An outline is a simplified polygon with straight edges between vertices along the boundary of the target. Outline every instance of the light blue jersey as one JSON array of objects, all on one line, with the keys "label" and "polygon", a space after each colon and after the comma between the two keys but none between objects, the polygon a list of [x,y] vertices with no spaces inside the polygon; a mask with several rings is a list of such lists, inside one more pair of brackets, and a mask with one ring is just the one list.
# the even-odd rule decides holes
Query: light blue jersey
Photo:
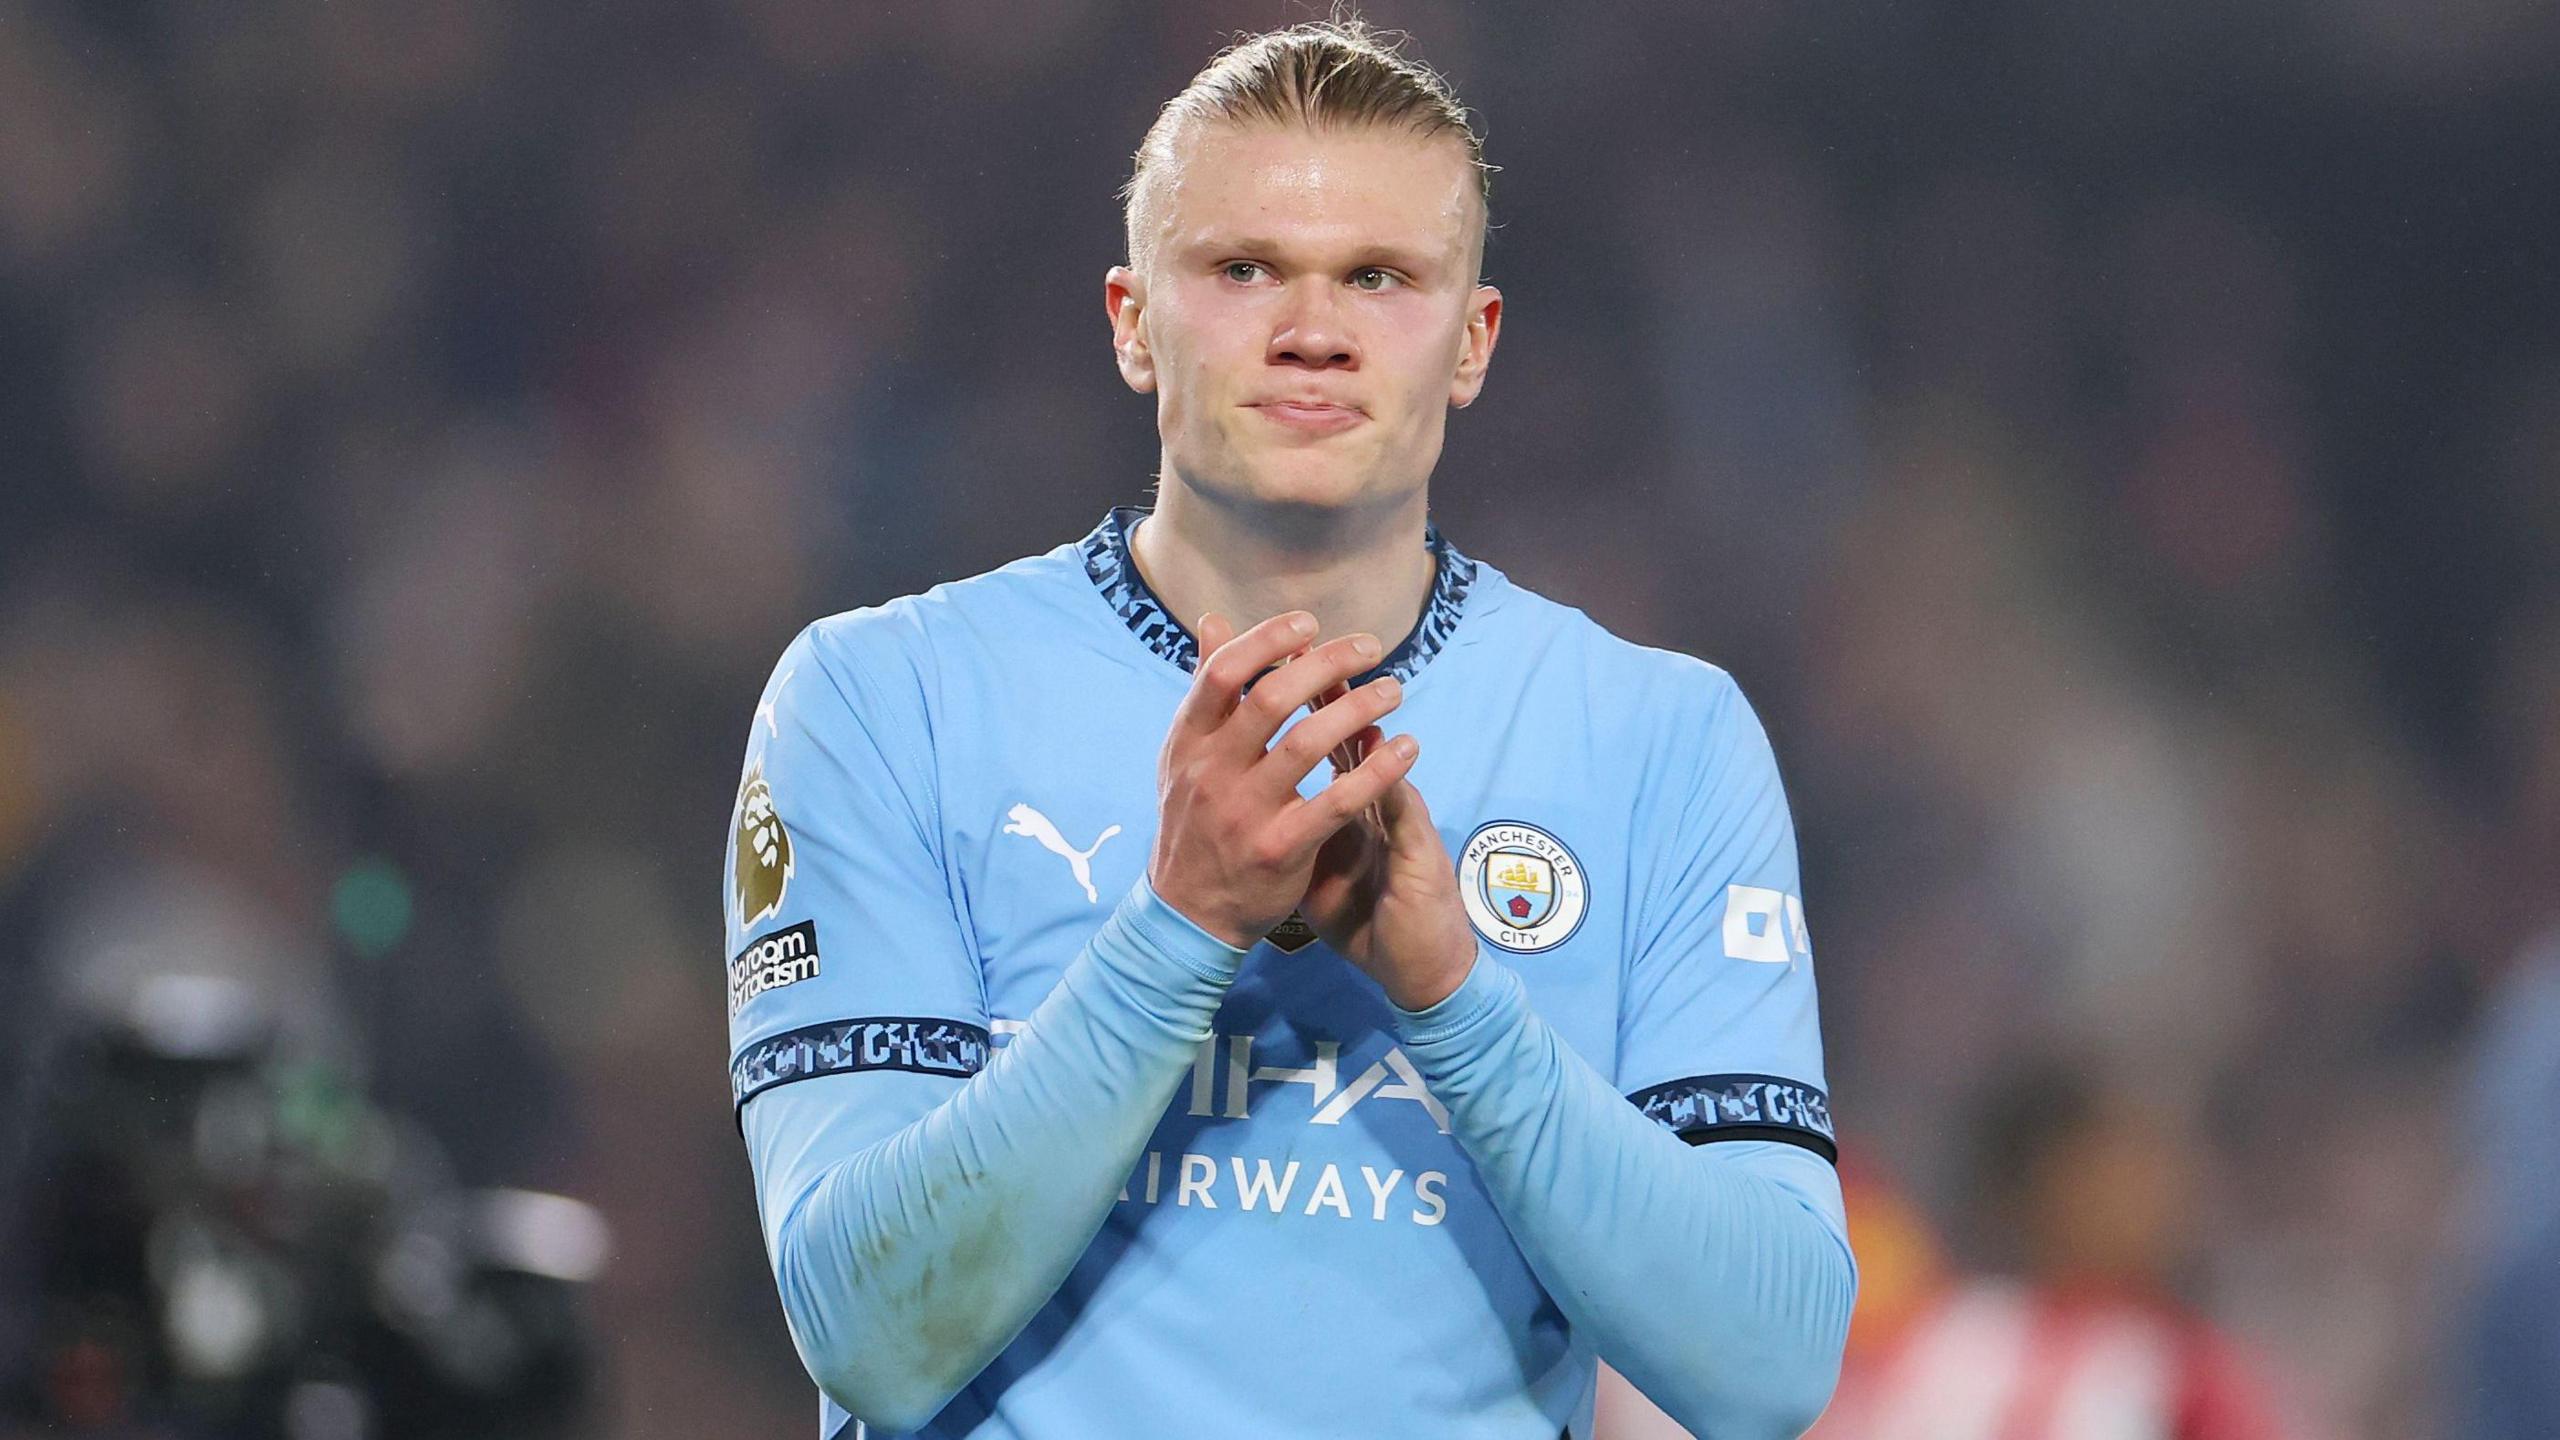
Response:
[{"label": "light blue jersey", "polygon": [[[1197,657],[1130,561],[1126,508],[1081,541],[915,596],[817,621],[785,651],[755,712],[725,874],[732,1078],[771,1251],[802,1355],[900,1365],[883,1346],[941,1355],[947,1329],[1012,1303],[1030,1318],[915,1434],[982,1437],[1588,1434],[1595,1349],[1655,1393],[1726,1394],[1704,1367],[1762,1367],[1758,1311],[1702,1320],[1723,1298],[1654,1290],[1744,1271],[1683,1269],[1694,1204],[1752,1245],[1761,1210],[1686,1186],[1710,1174],[1810,1237],[1786,1263],[1832,1267],[1802,1316],[1815,1379],[1826,1395],[1821,1339],[1846,1320],[1844,1237],[1795,838],[1766,737],[1728,675],[1694,658],[1628,643],[1430,535],[1437,580],[1419,625],[1378,666],[1407,687],[1384,727],[1422,740],[1413,775],[1454,859],[1483,958],[1461,993],[1417,1017],[1296,925],[1240,954],[1180,919],[1142,884],[1157,814],[1156,759]],[[1004,1054],[1089,947],[1093,977],[1038,1020],[1048,1051]],[[1136,1128],[1080,1130],[1082,1096],[1145,1109]],[[1084,1201],[1069,1174],[1111,1145],[1133,1146]],[[1138,1053],[1168,1055],[1153,1091],[1121,1094]],[[1064,1241],[1032,1236],[1049,1209],[1084,1215]],[[1057,1205],[1042,1204],[1026,1165],[1057,1169]],[[893,1241],[928,1259],[884,1280]],[[861,1429],[825,1397],[822,1436]],[[984,1084],[985,1106],[945,1103]]]}]

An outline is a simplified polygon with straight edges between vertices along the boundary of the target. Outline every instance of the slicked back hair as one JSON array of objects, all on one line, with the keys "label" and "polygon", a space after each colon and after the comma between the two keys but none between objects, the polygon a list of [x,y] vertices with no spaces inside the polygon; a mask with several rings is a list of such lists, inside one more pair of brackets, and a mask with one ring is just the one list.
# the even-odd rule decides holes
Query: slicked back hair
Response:
[{"label": "slicked back hair", "polygon": [[1445,78],[1401,52],[1404,35],[1374,30],[1360,19],[1339,16],[1244,38],[1217,56],[1165,105],[1135,153],[1132,175],[1121,191],[1131,265],[1143,270],[1155,241],[1157,192],[1162,178],[1181,162],[1176,148],[1187,134],[1204,122],[1294,124],[1315,128],[1403,128],[1421,139],[1449,135],[1461,141],[1479,182],[1478,256],[1490,227],[1491,167],[1484,162],[1482,139]]}]

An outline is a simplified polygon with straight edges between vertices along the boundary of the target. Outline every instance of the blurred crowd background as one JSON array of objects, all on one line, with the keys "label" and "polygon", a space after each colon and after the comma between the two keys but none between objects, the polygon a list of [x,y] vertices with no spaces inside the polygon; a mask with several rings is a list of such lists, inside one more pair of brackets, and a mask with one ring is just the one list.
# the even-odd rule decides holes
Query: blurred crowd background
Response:
[{"label": "blurred crowd background", "polygon": [[[2560,185],[2560,11],[2540,2],[1573,5],[1376,2],[1483,117],[1499,224],[1486,266],[1509,303],[1487,396],[1452,424],[1434,514],[1458,545],[1625,634],[1725,664],[1767,718],[1797,811],[1843,1149],[1967,1267],[2017,1261],[1980,1164],[1987,1097],[2058,1064],[2169,1139],[2164,1285],[2258,1354],[2319,1427],[2339,1436],[2505,1435],[2560,1343]],[[726,1095],[717,871],[750,710],[771,661],[800,624],[1069,541],[1150,486],[1153,408],[1112,373],[1099,285],[1122,248],[1114,191],[1152,111],[1234,33],[1310,17],[1283,3],[347,0],[236,5],[37,0],[0,6],[0,1032],[14,1058],[153,971],[223,974],[260,985],[312,1046],[424,1124],[469,1183],[556,1189],[602,1207],[615,1243],[596,1296],[614,1435],[801,1434],[815,1405],[781,1325]],[[34,1114],[42,1067],[12,1064],[10,1118]],[[21,1306],[0,1363],[40,1348]],[[0,1178],[30,1181],[17,1133]]]}]

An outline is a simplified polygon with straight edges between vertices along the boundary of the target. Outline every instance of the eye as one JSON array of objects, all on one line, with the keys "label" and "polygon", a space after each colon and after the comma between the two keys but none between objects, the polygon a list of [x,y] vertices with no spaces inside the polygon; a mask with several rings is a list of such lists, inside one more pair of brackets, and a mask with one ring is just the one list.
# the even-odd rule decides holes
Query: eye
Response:
[{"label": "eye", "polygon": [[1230,262],[1222,268],[1226,278],[1238,284],[1249,284],[1262,273],[1262,267],[1253,262]]},{"label": "eye", "polygon": [[1360,269],[1352,273],[1351,279],[1356,288],[1373,293],[1384,291],[1399,283],[1401,278],[1384,269],[1372,266]]}]

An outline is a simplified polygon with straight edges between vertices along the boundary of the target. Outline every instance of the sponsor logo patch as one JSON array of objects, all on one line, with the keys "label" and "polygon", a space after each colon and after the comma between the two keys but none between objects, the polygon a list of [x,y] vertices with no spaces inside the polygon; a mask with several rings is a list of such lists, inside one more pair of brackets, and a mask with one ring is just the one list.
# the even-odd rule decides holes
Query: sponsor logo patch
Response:
[{"label": "sponsor logo patch", "polygon": [[1461,849],[1458,865],[1461,895],[1473,926],[1487,942],[1516,953],[1534,953],[1562,944],[1579,927],[1587,907],[1587,881],[1579,862],[1559,838],[1537,826],[1515,821],[1497,821],[1480,826]]},{"label": "sponsor logo patch", "polygon": [[1294,953],[1315,942],[1319,938],[1301,912],[1294,911],[1263,937],[1285,953]]},{"label": "sponsor logo patch", "polygon": [[818,976],[821,966],[815,921],[809,920],[753,940],[731,960],[728,973],[729,1013],[733,1017],[756,996]]},{"label": "sponsor logo patch", "polygon": [[1809,933],[1801,900],[1794,894],[1764,887],[1730,884],[1723,926],[1723,941],[1727,958],[1749,962],[1788,965],[1811,955]]},{"label": "sponsor logo patch", "polygon": [[791,836],[779,816],[759,761],[746,775],[737,798],[734,820],[735,859],[733,885],[741,928],[750,928],[779,911],[795,868]]},{"label": "sponsor logo patch", "polygon": [[1007,822],[1000,833],[1028,838],[1067,862],[1074,882],[1082,891],[1090,904],[1098,903],[1098,892],[1093,882],[1090,867],[1093,856],[1108,840],[1122,832],[1118,824],[1109,824],[1089,846],[1079,849],[1068,842],[1051,819],[1027,803],[1016,803],[1007,811]]}]

